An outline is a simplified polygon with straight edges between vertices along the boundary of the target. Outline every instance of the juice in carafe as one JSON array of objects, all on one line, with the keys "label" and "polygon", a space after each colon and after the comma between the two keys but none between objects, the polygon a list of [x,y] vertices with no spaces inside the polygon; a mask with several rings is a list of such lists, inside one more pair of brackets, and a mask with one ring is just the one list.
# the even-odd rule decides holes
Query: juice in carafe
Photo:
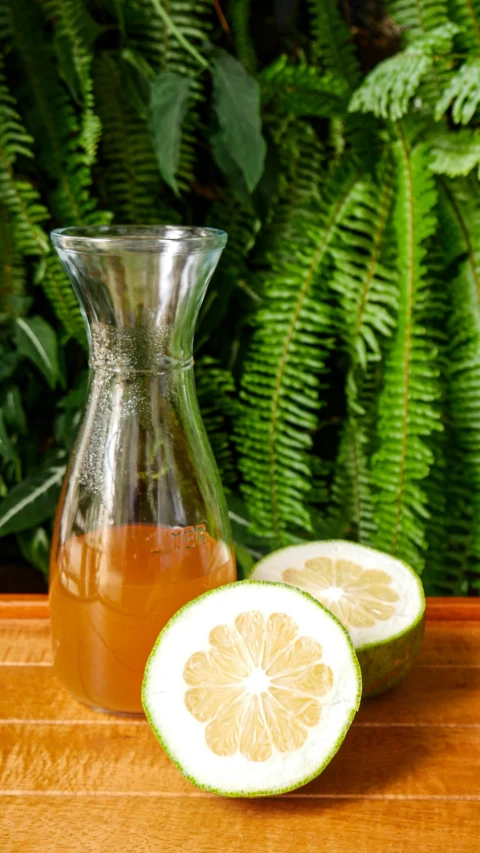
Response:
[{"label": "juice in carafe", "polygon": [[196,397],[194,377],[193,338],[195,323],[205,292],[226,241],[226,234],[215,229],[173,226],[94,226],[56,230],[52,239],[81,304],[88,331],[90,375],[86,407],[70,457],[59,502],[51,552],[50,599],[54,663],[59,678],[76,698],[96,709],[125,714],[141,714],[141,687],[145,664],[160,631],[179,608],[202,593],[235,579],[235,563],[227,505]]},{"label": "juice in carafe", "polygon": [[126,713],[141,713],[141,686],[145,664],[160,631],[179,608],[202,593],[235,580],[235,567],[232,555],[226,545],[213,539],[202,524],[183,528],[170,528],[144,524],[133,524],[102,529],[71,538],[56,553],[52,553],[50,602],[53,630],[54,665],[62,681],[79,700],[102,710],[122,709]]}]

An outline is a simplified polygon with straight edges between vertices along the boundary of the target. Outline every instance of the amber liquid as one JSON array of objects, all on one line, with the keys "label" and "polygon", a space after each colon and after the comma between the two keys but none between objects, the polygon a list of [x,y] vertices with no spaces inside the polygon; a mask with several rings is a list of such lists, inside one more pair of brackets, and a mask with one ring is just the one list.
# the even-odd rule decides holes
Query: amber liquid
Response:
[{"label": "amber liquid", "polygon": [[64,685],[81,701],[102,710],[132,714],[141,713],[141,686],[145,664],[160,631],[181,606],[204,592],[235,580],[235,564],[229,548],[209,536],[203,526],[172,529],[139,524],[99,530],[70,539],[60,549],[51,566],[50,602],[55,668]]}]

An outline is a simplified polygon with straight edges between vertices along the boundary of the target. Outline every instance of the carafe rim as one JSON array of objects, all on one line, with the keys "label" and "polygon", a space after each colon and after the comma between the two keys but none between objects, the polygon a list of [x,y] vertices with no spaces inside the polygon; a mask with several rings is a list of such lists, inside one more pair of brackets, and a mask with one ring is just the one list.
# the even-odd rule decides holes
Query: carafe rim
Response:
[{"label": "carafe rim", "polygon": [[223,230],[207,227],[175,225],[103,225],[99,226],[72,226],[55,229],[51,233],[52,242],[57,249],[82,254],[123,254],[153,252],[153,253],[188,254],[194,252],[206,252],[215,249],[222,250],[227,241],[227,234]]}]

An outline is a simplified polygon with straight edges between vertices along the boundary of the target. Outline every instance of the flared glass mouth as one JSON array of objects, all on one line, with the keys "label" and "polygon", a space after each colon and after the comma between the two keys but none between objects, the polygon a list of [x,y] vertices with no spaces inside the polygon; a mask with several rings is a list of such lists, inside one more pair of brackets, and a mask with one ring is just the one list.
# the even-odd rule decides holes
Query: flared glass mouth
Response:
[{"label": "flared glass mouth", "polygon": [[119,226],[108,226],[69,227],[57,229],[51,232],[51,238],[55,247],[63,251],[78,253],[113,255],[150,252],[152,253],[185,254],[208,251],[215,249],[223,249],[227,241],[227,235],[224,231],[212,228],[189,226],[171,226],[167,225],[143,226],[117,225]]}]

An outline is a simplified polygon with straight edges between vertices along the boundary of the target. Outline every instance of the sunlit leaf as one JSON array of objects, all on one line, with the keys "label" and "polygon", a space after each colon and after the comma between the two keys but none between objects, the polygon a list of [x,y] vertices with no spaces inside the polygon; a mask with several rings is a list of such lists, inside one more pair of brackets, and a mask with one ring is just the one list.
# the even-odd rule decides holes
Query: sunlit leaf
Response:
[{"label": "sunlit leaf", "polygon": [[44,376],[51,387],[55,387],[58,377],[57,339],[53,328],[44,320],[40,317],[31,318],[16,318],[16,340],[18,351],[33,362]]},{"label": "sunlit leaf", "polygon": [[12,489],[0,505],[0,537],[12,533],[17,533],[40,524],[52,516],[59,496],[60,488],[65,470],[64,465],[53,465],[27,478]]}]

